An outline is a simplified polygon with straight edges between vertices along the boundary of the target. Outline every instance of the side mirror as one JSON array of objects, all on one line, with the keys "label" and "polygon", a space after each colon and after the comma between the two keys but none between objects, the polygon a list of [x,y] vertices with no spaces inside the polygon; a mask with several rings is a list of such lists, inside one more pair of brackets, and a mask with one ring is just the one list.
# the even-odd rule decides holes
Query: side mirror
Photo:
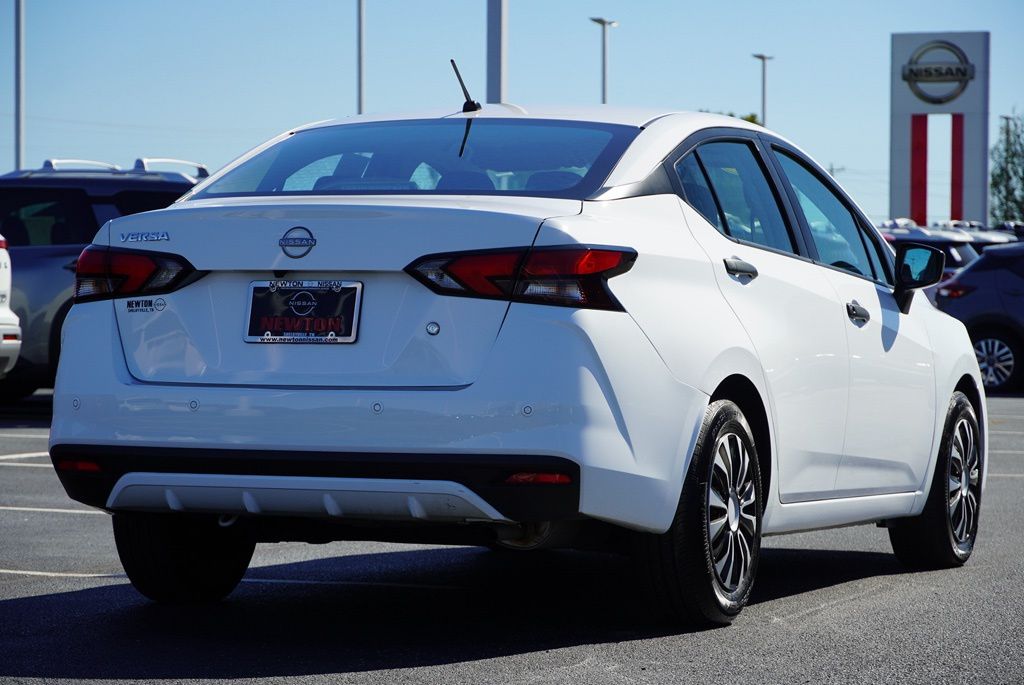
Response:
[{"label": "side mirror", "polygon": [[915,243],[902,243],[897,246],[896,261],[896,281],[894,296],[901,312],[905,314],[909,313],[914,290],[934,285],[941,280],[945,264],[945,254],[937,248]]}]

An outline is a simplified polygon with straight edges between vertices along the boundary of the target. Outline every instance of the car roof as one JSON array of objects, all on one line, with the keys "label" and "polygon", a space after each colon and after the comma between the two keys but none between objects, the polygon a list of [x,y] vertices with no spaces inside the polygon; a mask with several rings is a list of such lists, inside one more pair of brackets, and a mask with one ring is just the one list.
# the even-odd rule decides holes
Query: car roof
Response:
[{"label": "car roof", "polygon": [[1000,257],[1013,257],[1024,254],[1024,243],[1019,242],[1015,243],[1010,243],[987,246],[981,256],[990,255]]},{"label": "car roof", "polygon": [[644,108],[601,105],[583,106],[523,106],[507,103],[483,104],[480,110],[465,112],[460,109],[436,109],[402,113],[366,114],[315,122],[298,128],[297,130],[355,123],[433,119],[444,118],[506,118],[539,119],[588,122],[644,127],[665,116],[681,114],[694,118],[713,118],[726,122],[750,124],[736,118],[701,112],[683,112],[660,108]]},{"label": "car roof", "polygon": [[90,194],[110,194],[126,190],[179,192],[183,193],[192,188],[193,184],[184,178],[172,179],[156,174],[113,173],[102,171],[77,171],[41,172],[14,172],[0,176],[0,188],[48,188],[81,189]]}]

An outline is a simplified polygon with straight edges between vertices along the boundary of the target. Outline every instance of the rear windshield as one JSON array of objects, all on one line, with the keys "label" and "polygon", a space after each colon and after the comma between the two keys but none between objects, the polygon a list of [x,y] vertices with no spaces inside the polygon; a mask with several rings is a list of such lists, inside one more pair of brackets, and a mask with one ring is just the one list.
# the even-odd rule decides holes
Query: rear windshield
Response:
[{"label": "rear windshield", "polygon": [[640,131],[637,127],[586,122],[477,118],[457,118],[340,125],[300,131],[236,167],[195,195],[195,199],[234,196],[353,194],[454,194],[521,195],[583,199],[598,189],[619,157]]}]

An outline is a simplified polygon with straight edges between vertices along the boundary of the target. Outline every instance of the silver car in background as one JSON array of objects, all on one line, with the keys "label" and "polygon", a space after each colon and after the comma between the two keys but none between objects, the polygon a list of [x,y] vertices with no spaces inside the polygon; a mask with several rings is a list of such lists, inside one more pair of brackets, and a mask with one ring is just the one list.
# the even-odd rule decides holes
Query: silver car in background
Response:
[{"label": "silver car in background", "polygon": [[[0,233],[6,240],[13,272],[9,304],[21,324],[20,358],[0,384],[0,402],[16,401],[42,387],[52,387],[59,355],[61,326],[70,307],[73,293],[75,263],[83,248],[106,222],[120,216],[166,207],[191,188],[198,179],[208,175],[207,169],[200,164],[164,159],[138,159],[132,169],[124,170],[112,164],[82,160],[47,160],[40,169],[14,171],[0,177]],[[155,163],[181,163],[190,165],[193,174],[152,170]]]}]

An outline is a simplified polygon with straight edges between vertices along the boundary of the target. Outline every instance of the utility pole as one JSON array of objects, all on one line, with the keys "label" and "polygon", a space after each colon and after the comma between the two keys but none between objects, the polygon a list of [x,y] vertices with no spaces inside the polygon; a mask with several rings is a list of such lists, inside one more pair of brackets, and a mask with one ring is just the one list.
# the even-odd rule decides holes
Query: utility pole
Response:
[{"label": "utility pole", "polygon": [[758,53],[751,56],[761,61],[762,71],[761,104],[761,125],[766,127],[766,69],[767,61],[773,59],[773,57],[762,53]]},{"label": "utility pole", "polygon": [[24,10],[24,0],[15,0],[15,88],[15,111],[14,115],[15,127],[14,166],[16,170],[22,168],[24,157]]},{"label": "utility pole", "polygon": [[845,167],[836,167],[830,162],[828,168],[828,172],[831,178],[835,178],[836,174],[845,171]]},{"label": "utility pole", "polygon": [[357,114],[364,114],[364,40],[365,18],[365,0],[357,0],[357,73],[356,77],[357,83]]},{"label": "utility pole", "polygon": [[598,17],[591,17],[591,21],[601,25],[602,29],[602,51],[601,55],[602,65],[602,87],[601,104],[607,104],[608,59],[608,29],[613,28],[618,26],[618,22],[616,21]]},{"label": "utility pole", "polygon": [[507,34],[507,0],[488,0],[487,13],[487,58],[486,103],[500,103],[506,101],[506,92],[505,88],[506,76]]}]

